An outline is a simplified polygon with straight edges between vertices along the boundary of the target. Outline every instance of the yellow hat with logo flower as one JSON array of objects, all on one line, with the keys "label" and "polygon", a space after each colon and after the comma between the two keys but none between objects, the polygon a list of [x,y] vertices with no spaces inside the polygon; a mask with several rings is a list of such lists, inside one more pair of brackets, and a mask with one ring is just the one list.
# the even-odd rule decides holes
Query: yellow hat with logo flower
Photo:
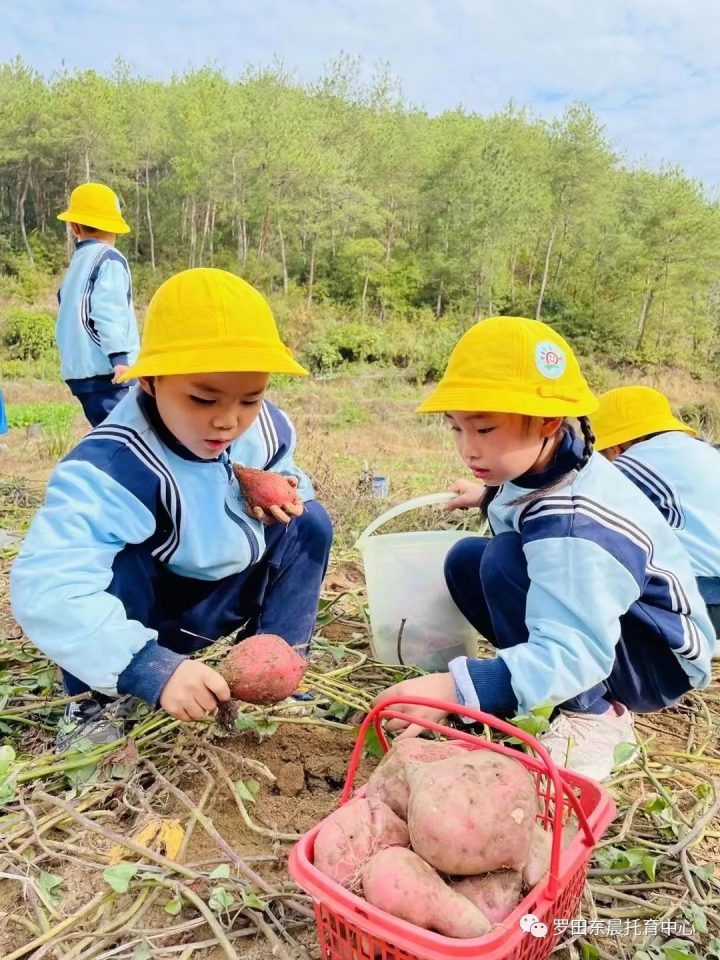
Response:
[{"label": "yellow hat with logo flower", "polygon": [[551,328],[540,321],[525,318],[501,316],[480,321],[465,333],[453,350],[443,377],[434,390],[417,409],[425,413],[450,411],[515,413],[543,417],[569,416],[576,417],[591,414],[599,403],[590,390],[571,349],[565,340]]},{"label": "yellow hat with logo flower", "polygon": [[65,221],[95,228],[108,233],[125,234],[130,232],[130,228],[122,216],[118,197],[109,187],[98,183],[85,183],[72,190],[68,209],[57,215],[58,220]]},{"label": "yellow hat with logo flower", "polygon": [[598,409],[591,419],[592,428],[596,436],[595,448],[601,451],[614,446],[652,434],[671,431],[680,431],[695,437],[698,432],[674,416],[668,399],[660,392],[650,387],[637,385],[621,387],[608,391],[600,396]]},{"label": "yellow hat with logo flower", "polygon": [[134,378],[167,375],[231,372],[259,372],[307,375],[307,371],[294,359],[290,350],[280,338],[270,306],[256,289],[236,275],[215,268],[194,268],[176,274],[160,286],[148,304],[140,352],[137,361],[118,379],[123,381]]}]

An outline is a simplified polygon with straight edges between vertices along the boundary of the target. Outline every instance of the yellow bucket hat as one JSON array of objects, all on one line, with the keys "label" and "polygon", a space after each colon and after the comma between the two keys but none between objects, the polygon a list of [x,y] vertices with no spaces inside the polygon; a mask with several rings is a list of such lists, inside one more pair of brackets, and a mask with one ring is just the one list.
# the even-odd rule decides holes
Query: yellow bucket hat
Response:
[{"label": "yellow bucket hat", "polygon": [[85,183],[72,190],[68,209],[57,215],[58,220],[65,221],[95,228],[109,233],[125,234],[130,232],[130,228],[122,216],[118,197],[109,187],[98,183]]},{"label": "yellow bucket hat", "polygon": [[307,375],[307,371],[294,359],[290,350],[281,341],[270,307],[261,294],[238,276],[222,270],[210,268],[195,268],[176,274],[161,285],[152,298],[147,309],[140,352],[137,361],[119,379],[123,381],[133,378],[167,375],[227,372],[259,372]]},{"label": "yellow bucket hat", "polygon": [[591,419],[592,427],[596,437],[595,447],[600,451],[651,434],[669,431],[680,431],[696,437],[697,432],[673,415],[669,401],[661,392],[646,386],[625,386],[608,391],[600,396],[598,409]]},{"label": "yellow bucket hat", "polygon": [[515,413],[543,417],[567,416],[576,417],[589,414],[597,408],[598,402],[586,383],[572,350],[563,338],[545,323],[525,318],[503,316],[490,318],[479,322],[466,332],[453,350],[443,377],[435,389],[416,410],[427,413],[451,411]]}]

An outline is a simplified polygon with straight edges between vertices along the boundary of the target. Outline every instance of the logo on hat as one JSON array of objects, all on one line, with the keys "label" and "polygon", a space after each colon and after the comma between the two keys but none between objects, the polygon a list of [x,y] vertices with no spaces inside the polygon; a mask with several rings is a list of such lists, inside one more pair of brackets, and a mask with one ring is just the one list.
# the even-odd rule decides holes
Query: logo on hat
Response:
[{"label": "logo on hat", "polygon": [[565,371],[567,364],[567,359],[565,353],[559,345],[551,341],[542,341],[537,346],[535,352],[535,365],[540,374],[548,379],[554,380],[560,378]]}]

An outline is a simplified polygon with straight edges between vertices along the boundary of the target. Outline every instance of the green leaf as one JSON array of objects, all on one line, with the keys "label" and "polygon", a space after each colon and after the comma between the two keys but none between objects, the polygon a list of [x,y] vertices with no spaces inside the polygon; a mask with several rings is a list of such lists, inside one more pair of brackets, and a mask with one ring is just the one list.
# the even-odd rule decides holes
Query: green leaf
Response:
[{"label": "green leaf", "polygon": [[182,908],[182,898],[177,894],[173,899],[168,902],[164,907],[165,912],[172,916],[177,916],[180,912]]},{"label": "green leaf", "polygon": [[13,691],[13,687],[9,685],[5,684],[0,684],[0,710],[4,709]]},{"label": "green leaf", "polygon": [[226,863],[222,863],[215,868],[208,876],[213,879],[228,878],[230,877],[230,866]]},{"label": "green leaf", "polygon": [[654,883],[656,879],[656,867],[659,857],[656,857],[646,854],[642,859],[641,863],[649,880]]},{"label": "green leaf", "polygon": [[131,960],[152,960],[153,955],[151,947],[145,939],[141,943],[136,946],[131,956]]},{"label": "green leaf", "polygon": [[52,906],[57,905],[60,901],[60,897],[58,889],[63,882],[63,877],[42,870],[36,882],[36,884],[39,890],[45,895]]},{"label": "green leaf", "polygon": [[253,730],[257,729],[258,717],[251,714],[244,714],[240,713],[235,720],[235,728],[240,731],[245,730]]},{"label": "green leaf", "polygon": [[697,960],[698,955],[692,942],[675,938],[666,942],[662,947],[665,956],[665,960]]},{"label": "green leaf", "polygon": [[601,956],[599,950],[594,945],[582,942],[581,945],[581,954],[582,960],[599,960],[600,956]]},{"label": "green leaf", "polygon": [[379,740],[374,727],[370,727],[365,738],[364,750],[365,754],[380,759],[384,756],[385,752]]},{"label": "green leaf", "polygon": [[244,801],[253,803],[260,787],[260,784],[257,780],[251,779],[244,781],[237,781],[234,785],[239,797]]},{"label": "green leaf", "polygon": [[242,898],[243,906],[262,911],[268,910],[269,904],[253,893],[243,893]]},{"label": "green leaf", "polygon": [[682,910],[683,914],[690,922],[695,930],[699,933],[707,933],[708,931],[706,914],[696,903],[691,902]]},{"label": "green leaf", "polygon": [[265,716],[261,715],[257,720],[255,729],[261,739],[268,738],[278,731],[279,725],[277,722],[268,720]]},{"label": "green leaf", "polygon": [[8,773],[11,765],[15,759],[16,754],[12,747],[8,745],[3,745],[0,749],[0,778],[5,777]]},{"label": "green leaf", "polygon": [[637,744],[627,742],[623,742],[615,745],[613,756],[613,766],[616,767],[625,764],[634,758],[638,753],[638,749]]},{"label": "green leaf", "polygon": [[137,872],[138,868],[137,864],[132,864],[123,862],[115,866],[106,868],[103,872],[102,876],[115,892],[122,893],[127,892],[131,881]]},{"label": "green leaf", "polygon": [[211,895],[208,902],[211,909],[219,913],[230,908],[236,902],[234,897],[222,886],[217,886],[211,891]]}]

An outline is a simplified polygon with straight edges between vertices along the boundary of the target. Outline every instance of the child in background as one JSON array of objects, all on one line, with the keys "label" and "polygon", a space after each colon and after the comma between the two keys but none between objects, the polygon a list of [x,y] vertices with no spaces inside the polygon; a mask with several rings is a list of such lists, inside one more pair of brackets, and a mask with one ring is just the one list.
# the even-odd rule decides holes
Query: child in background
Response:
[{"label": "child in background", "polygon": [[[464,538],[449,551],[445,566],[446,583],[461,612],[497,649],[495,659],[456,658],[448,671],[398,683],[379,697],[425,696],[470,705],[504,718],[548,705],[559,708],[542,740],[556,762],[601,781],[611,773],[616,745],[634,741],[632,712],[653,712],[675,703],[686,691],[709,684],[714,633],[684,550],[651,502],[594,450],[589,416],[598,408],[568,344],[547,325],[525,318],[497,317],[476,324],[456,345],[442,380],[418,411],[444,413],[461,457],[477,482],[462,480],[450,487],[457,495],[447,509],[480,507],[488,516],[494,536]],[[438,721],[441,711],[406,705],[407,720],[390,720],[389,727],[411,737],[421,730],[411,720],[418,715]],[[579,436],[569,418],[578,418]]]},{"label": "child in background", "polygon": [[[315,498],[310,480],[294,463],[296,432],[286,415],[264,398],[271,372],[306,375],[279,337],[271,310],[261,295],[241,279],[222,270],[199,268],[178,274],[159,287],[148,308],[139,359],[123,376],[140,378],[128,397],[59,464],[50,480],[44,506],[37,513],[10,576],[13,612],[29,638],[61,668],[69,695],[92,691],[92,699],[70,704],[57,746],[63,749],[80,738],[103,744],[121,736],[131,694],[185,721],[200,720],[231,695],[221,674],[190,655],[233,631],[273,633],[306,652],[312,633],[332,538],[330,519]],[[299,494],[294,502],[249,516],[231,467],[233,462],[286,475]]]},{"label": "child in background", "polygon": [[696,439],[697,432],[674,416],[667,398],[658,391],[646,386],[627,386],[608,391],[599,398],[600,407],[591,419],[596,437],[596,448],[648,497],[661,512],[687,552],[701,593],[716,631],[720,636],[720,505],[718,501],[718,486],[720,482],[720,452],[710,444]]},{"label": "child in background", "polygon": [[121,214],[118,198],[110,188],[98,183],[85,183],[72,192],[69,208],[57,216],[59,220],[68,222],[76,239],[75,251],[58,294],[59,309],[56,330],[56,336],[61,362],[61,373],[71,392],[80,402],[91,427],[99,425],[128,391],[128,385],[119,383],[119,378],[135,360],[138,347],[138,334],[132,299],[132,286],[128,264],[124,256],[115,249],[116,235],[128,233],[130,229]]}]

